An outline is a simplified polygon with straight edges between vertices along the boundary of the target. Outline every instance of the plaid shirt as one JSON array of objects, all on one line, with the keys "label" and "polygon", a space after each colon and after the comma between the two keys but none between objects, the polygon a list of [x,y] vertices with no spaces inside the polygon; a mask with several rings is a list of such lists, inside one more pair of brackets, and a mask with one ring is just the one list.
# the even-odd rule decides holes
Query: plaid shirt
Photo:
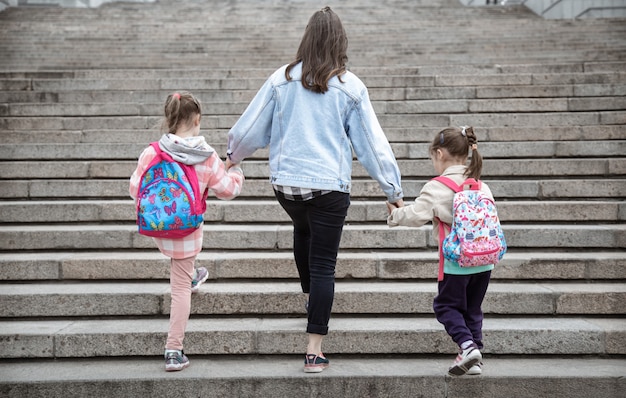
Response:
[{"label": "plaid shirt", "polygon": [[[239,195],[245,178],[242,171],[239,167],[232,167],[226,172],[224,164],[217,154],[215,152],[203,163],[194,165],[199,182],[200,192],[204,191],[208,186],[218,199],[228,200],[233,199]],[[202,250],[203,234],[203,229],[201,225],[197,230],[184,238],[174,239],[153,238],[159,249],[166,256],[177,259],[187,258],[198,254]],[[139,158],[137,167],[130,179],[129,195],[137,202],[136,198],[141,176],[156,154],[152,147],[148,147],[142,153]]]},{"label": "plaid shirt", "polygon": [[273,185],[274,190],[281,194],[286,199],[294,201],[306,201],[323,195],[332,192],[331,190],[315,190],[307,188],[294,187],[278,185]]}]

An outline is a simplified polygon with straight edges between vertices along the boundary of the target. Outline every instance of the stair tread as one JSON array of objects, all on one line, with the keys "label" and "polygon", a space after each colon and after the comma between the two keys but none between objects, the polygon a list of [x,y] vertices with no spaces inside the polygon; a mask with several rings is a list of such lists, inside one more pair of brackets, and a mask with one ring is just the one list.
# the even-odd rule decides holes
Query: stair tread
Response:
[{"label": "stair tread", "polygon": [[[164,374],[161,357],[155,358],[71,360],[15,362],[0,364],[0,378],[3,382],[24,383],[39,383],[48,381],[73,382],[80,380],[93,382],[112,380],[128,381],[139,380],[155,380],[162,379]],[[518,378],[556,378],[569,379],[573,377],[623,379],[623,370],[626,365],[625,359],[579,358],[489,358],[485,363],[485,371],[480,378],[506,379],[513,375]],[[188,383],[197,380],[219,381],[225,379],[239,380],[243,378],[268,378],[276,382],[284,378],[296,378],[301,384],[312,377],[302,372],[301,360],[300,356],[255,356],[251,358],[215,358],[191,357],[192,365],[176,378],[183,379]],[[363,377],[428,377],[441,378],[451,363],[451,359],[433,358],[339,358],[331,361],[332,365],[323,374],[323,379]],[[581,365],[572,366],[573,361]]]},{"label": "stair tread", "polygon": [[[10,322],[0,321],[2,340],[12,343],[0,349],[3,358],[45,358],[139,356],[162,354],[162,341],[167,334],[168,318],[158,319],[66,320],[34,321],[22,320]],[[484,321],[485,354],[502,355],[622,355],[626,353],[620,342],[624,337],[625,319],[574,316],[558,318],[524,316],[520,317],[494,317],[487,315]],[[355,317],[336,314],[329,323],[331,332],[325,339],[326,352],[339,354],[445,354],[455,352],[455,345],[433,315]],[[262,354],[298,354],[302,348],[300,344],[307,321],[303,314],[287,318],[263,317],[197,318],[192,315],[186,330],[187,339],[186,349],[188,353],[204,355],[219,354],[239,355]]]}]

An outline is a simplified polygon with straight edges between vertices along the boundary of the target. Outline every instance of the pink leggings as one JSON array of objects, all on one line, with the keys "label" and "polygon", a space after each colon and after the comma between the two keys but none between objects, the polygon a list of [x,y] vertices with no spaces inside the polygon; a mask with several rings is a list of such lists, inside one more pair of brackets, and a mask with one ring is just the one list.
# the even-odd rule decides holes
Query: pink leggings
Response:
[{"label": "pink leggings", "polygon": [[165,348],[171,350],[183,350],[183,341],[188,320],[190,315],[191,303],[191,286],[194,270],[195,256],[182,259],[171,259],[170,282],[171,302],[169,328],[167,340]]}]

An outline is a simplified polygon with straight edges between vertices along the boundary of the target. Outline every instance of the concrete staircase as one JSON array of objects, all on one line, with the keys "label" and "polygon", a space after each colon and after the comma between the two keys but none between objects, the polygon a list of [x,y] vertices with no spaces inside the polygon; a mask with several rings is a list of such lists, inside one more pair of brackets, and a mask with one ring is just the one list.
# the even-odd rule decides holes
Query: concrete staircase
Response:
[{"label": "concrete staircase", "polygon": [[169,310],[168,263],[150,240],[137,235],[127,181],[142,148],[160,136],[157,128],[165,95],[177,89],[192,90],[204,103],[202,133],[223,155],[227,132],[267,76],[276,68],[292,59],[309,15],[323,4],[313,1],[182,1],[147,4],[114,3],[97,9],[10,8],[0,13],[0,337],[0,395],[10,397],[158,396],[176,393],[181,396],[500,397],[622,397],[626,388],[626,178],[626,20],[547,21],[520,7],[464,8],[454,0],[346,1],[335,7],[349,32],[351,69],[364,80],[401,167],[408,201],[434,173],[426,152],[432,134],[449,125],[475,125],[485,160],[484,177],[495,193],[510,251],[495,271],[485,302],[485,366],[483,376],[455,378],[444,376],[456,349],[432,314],[437,258],[430,227],[387,229],[382,192],[357,163],[354,170],[353,199],[340,250],[334,311],[325,348],[333,366],[319,376],[302,373],[305,313],[292,256],[290,222],[273,198],[268,180],[267,151],[260,151],[243,165],[247,178],[242,197],[231,202],[209,200],[204,249],[198,262],[209,269],[211,280],[193,297],[192,316],[185,342],[193,366],[175,375],[163,372],[162,354]]}]

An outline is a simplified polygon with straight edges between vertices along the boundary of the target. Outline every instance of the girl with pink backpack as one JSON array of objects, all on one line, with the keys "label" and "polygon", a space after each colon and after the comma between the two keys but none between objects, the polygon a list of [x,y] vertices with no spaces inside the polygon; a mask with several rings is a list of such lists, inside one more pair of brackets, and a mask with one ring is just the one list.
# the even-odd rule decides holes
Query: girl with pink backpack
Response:
[{"label": "girl with pink backpack", "polygon": [[[430,155],[435,170],[440,176],[426,183],[413,204],[402,207],[387,204],[389,212],[388,225],[392,227],[401,226],[420,227],[429,221],[433,221],[433,236],[439,236],[440,272],[438,283],[438,294],[434,300],[433,308],[438,321],[443,324],[447,332],[459,348],[459,354],[448,371],[449,375],[482,374],[482,355],[480,351],[483,347],[482,336],[483,313],[481,306],[489,284],[491,271],[506,249],[497,214],[488,224],[497,226],[491,234],[487,233],[479,238],[484,240],[501,237],[501,241],[490,242],[489,246],[496,247],[485,257],[494,263],[487,264],[472,253],[461,252],[459,257],[444,256],[445,246],[463,247],[463,241],[458,245],[455,221],[459,220],[467,225],[467,217],[453,214],[453,203],[458,197],[457,192],[469,184],[475,195],[467,195],[481,198],[487,205],[482,209],[489,209],[485,213],[496,212],[492,194],[487,184],[479,180],[482,169],[482,157],[478,151],[476,136],[472,127],[449,127],[436,134],[430,146]],[[441,239],[451,229],[455,240]],[[472,154],[470,163],[466,166],[470,150]],[[469,234],[461,238],[470,238]]]}]

